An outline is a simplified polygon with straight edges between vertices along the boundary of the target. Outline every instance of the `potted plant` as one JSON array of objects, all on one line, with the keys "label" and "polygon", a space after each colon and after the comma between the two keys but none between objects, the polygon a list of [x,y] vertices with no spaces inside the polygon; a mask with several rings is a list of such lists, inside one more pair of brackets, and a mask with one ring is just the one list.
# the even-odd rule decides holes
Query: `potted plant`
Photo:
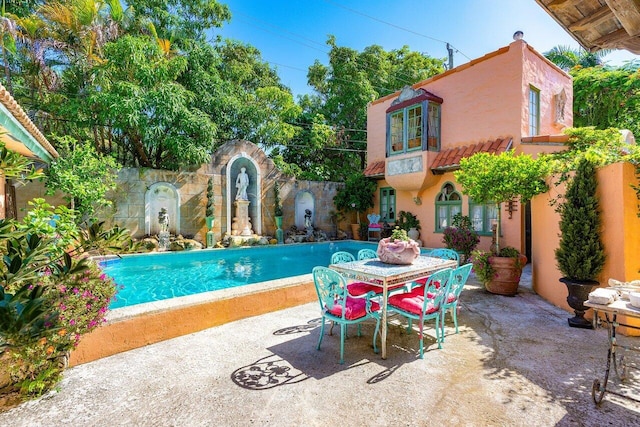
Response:
[{"label": "potted plant", "polygon": [[410,238],[407,234],[406,230],[396,226],[390,237],[381,239],[378,245],[377,254],[381,261],[385,263],[396,264],[411,264],[420,254],[420,248],[417,242]]},{"label": "potted plant", "polygon": [[417,241],[420,235],[419,230],[421,229],[420,222],[415,215],[410,212],[406,211],[400,211],[398,214],[397,224],[400,228],[405,230],[410,238]]},{"label": "potted plant", "polygon": [[366,177],[361,172],[348,177],[343,188],[339,189],[334,198],[334,203],[337,209],[344,212],[356,212],[356,223],[351,225],[354,239],[358,240],[360,237],[360,212],[365,211],[374,206],[374,194],[377,187],[376,183],[372,180]]},{"label": "potted plant", "polygon": [[486,259],[491,265],[491,274],[479,279],[483,281],[486,288],[489,292],[503,295],[516,295],[522,268],[526,263],[526,257],[513,248],[501,252],[500,245],[501,204],[514,200],[525,203],[538,194],[545,192],[548,188],[545,181],[548,169],[547,163],[524,154],[515,155],[511,150],[498,155],[487,153],[478,153],[470,157],[461,159],[460,168],[454,175],[463,188],[463,193],[472,198],[474,202],[484,204],[494,203],[498,205],[495,238],[496,243],[489,254],[476,253],[472,257],[476,271],[480,266],[476,264],[479,259]]},{"label": "potted plant", "polygon": [[446,227],[443,232],[443,242],[447,248],[457,251],[461,256],[461,264],[465,264],[470,257],[472,252],[476,247],[480,241],[478,233],[473,229],[471,219],[467,216],[457,213],[452,219],[452,227]]},{"label": "potted plant", "polygon": [[282,224],[282,217],[283,215],[281,202],[279,194],[280,194],[279,185],[277,181],[274,185],[274,215],[277,228],[281,230]]},{"label": "potted plant", "polygon": [[574,309],[575,317],[567,319],[570,327],[592,328],[592,323],[584,318],[584,314],[587,309],[583,304],[588,298],[589,292],[600,283],[595,280],[604,267],[605,259],[604,248],[600,236],[601,221],[600,217],[599,204],[596,194],[597,182],[594,165],[588,160],[584,158],[579,162],[575,174],[568,184],[564,200],[557,209],[560,214],[560,241],[555,253],[558,268],[563,275],[560,281],[566,285],[568,289],[567,303]]},{"label": "potted plant", "polygon": [[207,188],[206,192],[207,200],[205,212],[205,216],[207,228],[209,230],[213,229],[214,218],[215,220],[213,202],[214,198],[212,177],[209,177],[207,184]]}]

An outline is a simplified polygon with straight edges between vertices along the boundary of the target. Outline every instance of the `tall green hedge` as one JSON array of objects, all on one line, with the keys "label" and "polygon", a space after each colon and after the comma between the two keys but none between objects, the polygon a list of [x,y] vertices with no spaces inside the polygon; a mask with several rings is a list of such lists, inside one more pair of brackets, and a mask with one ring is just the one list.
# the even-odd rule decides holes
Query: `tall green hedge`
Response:
[{"label": "tall green hedge", "polygon": [[599,204],[596,194],[597,182],[594,165],[588,160],[583,158],[578,165],[575,175],[569,182],[564,200],[558,208],[561,216],[560,227],[561,235],[559,247],[555,252],[558,268],[565,277],[575,280],[594,280],[603,269],[605,258],[603,243],[600,236],[601,230],[601,222]]}]

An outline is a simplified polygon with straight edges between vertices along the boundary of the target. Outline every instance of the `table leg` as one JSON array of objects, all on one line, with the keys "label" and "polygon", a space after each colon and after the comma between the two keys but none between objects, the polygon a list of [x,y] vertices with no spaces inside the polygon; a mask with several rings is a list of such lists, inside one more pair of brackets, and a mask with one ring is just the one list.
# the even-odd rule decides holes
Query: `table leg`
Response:
[{"label": "table leg", "polygon": [[617,372],[616,359],[616,331],[617,313],[613,313],[613,318],[609,319],[608,313],[605,313],[606,319],[608,326],[609,347],[607,357],[607,361],[605,374],[602,385],[599,379],[594,380],[592,388],[592,397],[595,404],[599,405],[603,399],[606,391],[612,361],[613,359],[614,367]]},{"label": "table leg", "polygon": [[386,349],[387,327],[387,308],[388,292],[388,288],[386,284],[384,284],[382,298],[383,298],[382,305],[382,318],[381,323],[382,321],[381,330],[381,355],[382,359],[386,359]]}]

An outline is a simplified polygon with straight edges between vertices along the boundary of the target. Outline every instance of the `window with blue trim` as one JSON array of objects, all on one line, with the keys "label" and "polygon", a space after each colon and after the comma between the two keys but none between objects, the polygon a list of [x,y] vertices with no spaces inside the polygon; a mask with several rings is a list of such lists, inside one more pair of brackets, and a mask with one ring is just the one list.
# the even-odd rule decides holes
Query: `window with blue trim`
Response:
[{"label": "window with blue trim", "polygon": [[453,216],[461,212],[462,204],[462,199],[460,194],[455,189],[454,185],[450,183],[445,183],[436,197],[435,205],[436,209],[436,232],[443,232],[445,228],[452,224]]},{"label": "window with blue trim", "polygon": [[440,120],[442,99],[422,89],[414,90],[410,88],[405,88],[399,97],[387,111],[387,156],[422,150],[440,151]]}]

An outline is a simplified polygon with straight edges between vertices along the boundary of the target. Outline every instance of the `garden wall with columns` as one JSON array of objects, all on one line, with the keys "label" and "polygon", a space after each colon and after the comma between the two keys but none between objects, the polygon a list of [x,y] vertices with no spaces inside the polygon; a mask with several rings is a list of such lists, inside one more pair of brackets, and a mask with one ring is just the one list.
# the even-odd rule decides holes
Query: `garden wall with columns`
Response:
[{"label": "garden wall with columns", "polygon": [[[172,171],[143,168],[124,168],[118,171],[116,190],[106,196],[114,205],[99,211],[99,218],[109,225],[117,225],[127,228],[135,238],[157,234],[159,229],[158,216],[160,209],[164,207],[168,212],[170,233],[205,242],[207,230],[205,219],[208,180],[212,178],[213,190],[214,225],[213,230],[216,241],[220,241],[226,233],[231,233],[232,218],[235,213],[235,173],[232,169],[232,164],[237,161],[250,165],[249,175],[252,205],[250,211],[254,233],[273,238],[276,234],[274,211],[274,185],[278,181],[283,214],[282,229],[286,231],[293,226],[304,231],[304,214],[306,209],[312,210],[312,224],[315,230],[322,230],[330,237],[335,237],[337,228],[330,215],[335,211],[333,199],[342,183],[297,180],[283,175],[261,149],[251,142],[238,140],[225,143],[212,156],[210,162],[192,170]],[[35,181],[22,188],[16,198],[19,212],[18,217],[23,218],[28,201],[35,197],[45,198],[52,205],[68,204],[60,195],[52,197],[45,196],[44,184]]]}]

